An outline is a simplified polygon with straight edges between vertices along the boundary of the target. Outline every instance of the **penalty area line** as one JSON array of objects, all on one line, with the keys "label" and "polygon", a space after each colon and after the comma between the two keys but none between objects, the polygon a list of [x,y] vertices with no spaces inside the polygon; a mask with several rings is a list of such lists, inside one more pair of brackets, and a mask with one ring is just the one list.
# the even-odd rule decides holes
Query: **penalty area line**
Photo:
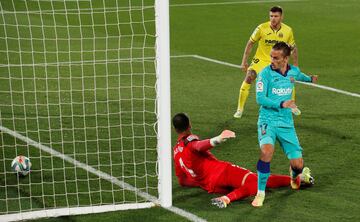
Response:
[{"label": "penalty area line", "polygon": [[[198,59],[215,63],[231,67],[238,68],[240,69],[242,67],[239,65],[230,63],[214,59],[198,55],[192,54],[194,55],[182,55],[170,56],[173,58],[183,58],[190,57]],[[323,85],[310,83],[306,82],[301,82],[297,81],[297,83],[298,83],[314,87],[329,91],[330,91],[346,95],[360,98],[360,94],[356,93],[354,93],[342,90],[327,86]]]}]

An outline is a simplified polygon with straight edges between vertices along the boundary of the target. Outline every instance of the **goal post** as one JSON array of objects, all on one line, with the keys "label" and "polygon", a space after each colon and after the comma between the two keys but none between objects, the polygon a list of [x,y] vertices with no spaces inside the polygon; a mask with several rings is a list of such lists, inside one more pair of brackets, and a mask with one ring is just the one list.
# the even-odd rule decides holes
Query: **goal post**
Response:
[{"label": "goal post", "polygon": [[156,7],[156,29],[157,37],[156,41],[157,55],[157,64],[158,86],[158,134],[159,172],[159,196],[160,204],[164,207],[170,207],[172,204],[172,193],[171,172],[172,171],[171,164],[171,142],[171,123],[170,119],[171,117],[170,106],[171,108],[170,99],[170,58],[169,27],[169,1],[162,1],[158,0],[155,5]]},{"label": "goal post", "polygon": [[[82,0],[77,1],[57,0],[46,1],[42,0],[26,1],[9,0],[0,2],[0,221],[9,221],[82,214],[152,207],[158,205],[169,208],[172,204],[170,82],[169,22],[169,0],[102,0],[98,1]],[[11,160],[20,154],[30,158],[32,165],[31,173],[24,177],[16,176],[11,168]]]}]

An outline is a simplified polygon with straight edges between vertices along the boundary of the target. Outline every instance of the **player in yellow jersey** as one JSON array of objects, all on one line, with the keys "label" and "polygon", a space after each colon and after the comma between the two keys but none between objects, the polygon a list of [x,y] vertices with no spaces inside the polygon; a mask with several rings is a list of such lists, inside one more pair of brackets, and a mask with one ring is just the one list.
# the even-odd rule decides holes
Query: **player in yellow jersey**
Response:
[{"label": "player in yellow jersey", "polygon": [[[240,90],[237,110],[233,117],[237,118],[241,118],[243,113],[245,104],[248,97],[251,84],[256,78],[258,73],[265,67],[271,64],[270,56],[270,52],[273,46],[278,42],[284,42],[291,46],[292,52],[292,58],[294,66],[298,66],[298,57],[297,50],[293,33],[291,27],[281,22],[283,21],[282,7],[276,6],[271,8],[269,13],[270,17],[270,21],[263,23],[256,27],[249,40],[244,51],[242,62],[241,66],[243,71],[246,72],[246,76],[241,86]],[[258,45],[256,53],[251,62],[250,67],[247,61],[252,50],[253,46],[258,41]],[[293,109],[294,114],[300,114],[300,110]],[[293,100],[295,96],[295,93],[293,93]]]}]

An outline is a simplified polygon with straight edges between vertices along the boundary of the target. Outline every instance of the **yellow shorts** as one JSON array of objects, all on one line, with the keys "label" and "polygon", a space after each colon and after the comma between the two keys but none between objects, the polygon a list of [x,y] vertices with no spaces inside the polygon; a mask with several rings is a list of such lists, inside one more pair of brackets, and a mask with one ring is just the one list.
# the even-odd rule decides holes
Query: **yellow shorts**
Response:
[{"label": "yellow shorts", "polygon": [[262,69],[271,64],[270,62],[266,62],[255,57],[252,60],[252,62],[248,68],[248,70],[254,70],[258,75],[262,70]]}]

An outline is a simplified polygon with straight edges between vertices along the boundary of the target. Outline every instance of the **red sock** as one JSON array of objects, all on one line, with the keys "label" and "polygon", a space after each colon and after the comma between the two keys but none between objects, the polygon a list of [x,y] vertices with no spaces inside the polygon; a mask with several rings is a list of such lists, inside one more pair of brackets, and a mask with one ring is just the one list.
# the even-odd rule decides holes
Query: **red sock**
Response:
[{"label": "red sock", "polygon": [[242,199],[247,197],[256,195],[257,191],[257,185],[256,174],[253,174],[254,176],[250,178],[249,179],[244,185],[239,188],[235,189],[230,193],[227,195],[231,201],[231,202],[237,200]]},{"label": "red sock", "polygon": [[249,194],[247,190],[248,189],[243,189],[246,187],[241,187],[236,189],[235,189],[230,193],[226,195],[230,200],[232,202],[246,197],[250,195]]},{"label": "red sock", "polygon": [[289,177],[291,176],[281,175],[273,175],[275,174],[271,175],[270,176],[267,182],[267,187],[269,188],[273,188],[289,186],[291,178]]}]

